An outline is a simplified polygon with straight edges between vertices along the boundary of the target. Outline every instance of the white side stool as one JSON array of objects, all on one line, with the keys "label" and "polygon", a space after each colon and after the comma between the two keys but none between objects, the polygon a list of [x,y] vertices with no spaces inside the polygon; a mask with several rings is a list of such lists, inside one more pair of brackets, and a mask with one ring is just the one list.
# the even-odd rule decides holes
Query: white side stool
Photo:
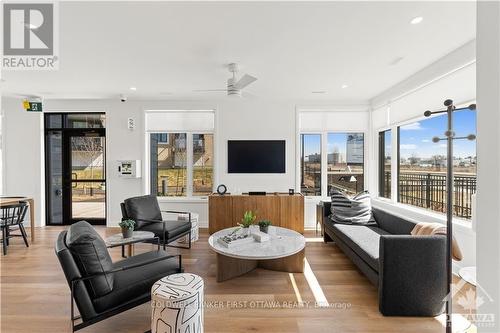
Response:
[{"label": "white side stool", "polygon": [[[194,242],[198,240],[199,236],[199,214],[197,213],[191,213],[191,222],[192,226],[191,231],[191,242]],[[177,218],[180,221],[188,221],[189,219],[189,215],[187,214],[179,214]],[[185,236],[178,239],[179,244],[180,243],[187,243],[188,241],[188,236]]]},{"label": "white side stool", "polygon": [[203,333],[203,310],[204,288],[203,280],[200,276],[189,273],[179,273],[167,276],[158,281],[152,286],[151,295],[152,316],[151,327],[151,333],[175,333],[180,332]]}]

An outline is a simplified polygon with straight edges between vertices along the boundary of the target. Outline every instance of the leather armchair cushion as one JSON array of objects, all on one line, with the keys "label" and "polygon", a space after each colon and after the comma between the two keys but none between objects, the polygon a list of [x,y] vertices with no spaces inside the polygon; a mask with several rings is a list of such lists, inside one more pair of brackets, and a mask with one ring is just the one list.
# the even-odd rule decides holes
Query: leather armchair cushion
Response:
[{"label": "leather armchair cushion", "polygon": [[[166,276],[174,273],[178,273],[180,269],[178,257],[172,257],[167,259],[127,270],[121,271],[115,273],[114,287],[112,292],[102,297],[93,300],[96,311],[101,312],[140,298],[150,297],[151,288],[156,281]],[[136,264],[146,261],[162,257],[167,257],[168,255],[164,250],[148,252],[133,256],[115,263],[113,268],[118,268]]]},{"label": "leather armchair cushion", "polygon": [[[83,277],[105,272],[113,269],[113,264],[104,241],[90,224],[85,221],[80,221],[70,226],[66,235],[66,244],[72,255]],[[105,274],[86,281],[86,286],[91,298],[99,297],[108,294],[113,290],[114,278],[113,274]]]},{"label": "leather armchair cushion", "polygon": [[[175,238],[180,235],[185,234],[189,232],[191,228],[191,223],[188,221],[165,221],[165,231],[167,240]],[[151,223],[140,228],[141,231],[148,231],[152,232],[162,240],[163,240],[163,223]]]},{"label": "leather armchair cushion", "polygon": [[162,217],[159,205],[156,196],[150,195],[146,195],[144,196],[140,196],[127,199],[124,202],[125,209],[128,217],[136,222],[136,230],[150,223],[148,222],[140,221],[141,219],[146,220],[154,220],[161,221]]}]

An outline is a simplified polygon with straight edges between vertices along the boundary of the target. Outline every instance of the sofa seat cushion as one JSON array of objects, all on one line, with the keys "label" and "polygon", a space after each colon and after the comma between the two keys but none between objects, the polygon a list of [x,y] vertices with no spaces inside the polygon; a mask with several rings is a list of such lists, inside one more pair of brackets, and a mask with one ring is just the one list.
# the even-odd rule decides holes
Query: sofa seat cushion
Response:
[{"label": "sofa seat cushion", "polygon": [[[66,245],[70,251],[79,270],[81,275],[84,277],[102,273],[109,271],[113,268],[113,264],[105,243],[92,225],[85,221],[80,221],[70,226],[66,235]],[[94,298],[108,294],[112,291],[114,283],[114,274],[104,274],[86,281],[85,283],[91,297]]]},{"label": "sofa seat cushion", "polygon": [[[165,221],[165,227],[166,235],[167,239],[172,239],[187,232],[191,229],[191,223],[184,221]],[[163,223],[151,223],[140,228],[141,231],[148,231],[152,232],[161,239],[163,239]]]},{"label": "sofa seat cushion", "polygon": [[[154,283],[160,279],[168,275],[179,272],[179,259],[177,256],[166,259],[142,266],[122,271],[116,272],[114,276],[114,286],[112,292],[102,297],[93,300],[94,306],[97,312],[102,312],[124,304],[124,303],[150,296],[151,288]],[[114,269],[132,265],[147,261],[169,256],[164,250],[143,253],[114,263]]]},{"label": "sofa seat cushion", "polygon": [[388,235],[389,233],[377,227],[339,224],[334,224],[331,228],[338,237],[357,254],[373,269],[378,272],[379,270],[379,243],[381,235]]}]

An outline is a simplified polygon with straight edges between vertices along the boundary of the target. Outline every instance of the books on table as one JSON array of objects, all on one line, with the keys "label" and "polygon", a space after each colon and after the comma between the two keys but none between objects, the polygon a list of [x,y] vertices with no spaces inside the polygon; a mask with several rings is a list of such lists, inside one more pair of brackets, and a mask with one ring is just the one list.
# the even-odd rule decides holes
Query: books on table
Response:
[{"label": "books on table", "polygon": [[243,245],[247,244],[252,243],[254,242],[254,238],[249,236],[246,236],[242,238],[231,239],[231,238],[227,236],[223,236],[223,237],[218,238],[218,242],[222,245],[228,248],[232,248]]}]

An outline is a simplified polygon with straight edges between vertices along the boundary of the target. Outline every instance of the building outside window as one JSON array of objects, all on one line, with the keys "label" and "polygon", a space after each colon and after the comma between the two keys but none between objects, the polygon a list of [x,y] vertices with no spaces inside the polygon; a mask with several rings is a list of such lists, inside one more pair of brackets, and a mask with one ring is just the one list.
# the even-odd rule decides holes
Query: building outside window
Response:
[{"label": "building outside window", "polygon": [[[300,171],[301,191],[304,195],[313,196],[325,196],[329,195],[332,189],[335,188],[349,194],[354,194],[364,190],[364,133],[338,133],[326,132],[316,134],[300,134]],[[322,181],[326,182],[325,193],[322,193]],[[322,168],[322,162],[326,162],[326,169]]]},{"label": "building outside window", "polygon": [[300,164],[301,180],[301,190],[302,194],[310,196],[321,196],[321,134],[300,134],[301,148]]},{"label": "building outside window", "polygon": [[213,189],[213,134],[193,134],[193,195],[208,195],[212,193]]},{"label": "building outside window", "polygon": [[186,143],[187,133],[150,133],[150,150],[152,158],[151,161],[151,174],[156,176],[151,178],[151,193],[161,196],[186,196],[187,190],[187,156]]},{"label": "building outside window", "polygon": [[335,188],[350,194],[358,193],[364,189],[364,133],[328,133],[327,138],[327,146],[328,150],[327,161],[328,159],[327,175],[328,187],[327,191],[329,195],[332,188]]},{"label": "building outside window", "polygon": [[[434,136],[442,137],[447,127],[447,114],[442,114],[399,127],[399,166],[398,185],[399,191],[398,198],[399,202],[429,209],[438,212],[446,213],[446,140],[435,143],[431,142]],[[454,174],[453,214],[457,217],[471,219],[472,194],[476,193],[476,141],[456,140],[454,144],[454,154],[453,158]],[[476,134],[476,112],[468,109],[464,109],[454,113],[454,126],[456,136],[465,136],[469,134]]]},{"label": "building outside window", "polygon": [[152,111],[146,112],[146,129],[149,147],[149,193],[162,197],[184,197],[205,196],[213,193],[214,175],[214,134],[215,115],[214,111],[203,111],[176,110],[172,111]]}]

